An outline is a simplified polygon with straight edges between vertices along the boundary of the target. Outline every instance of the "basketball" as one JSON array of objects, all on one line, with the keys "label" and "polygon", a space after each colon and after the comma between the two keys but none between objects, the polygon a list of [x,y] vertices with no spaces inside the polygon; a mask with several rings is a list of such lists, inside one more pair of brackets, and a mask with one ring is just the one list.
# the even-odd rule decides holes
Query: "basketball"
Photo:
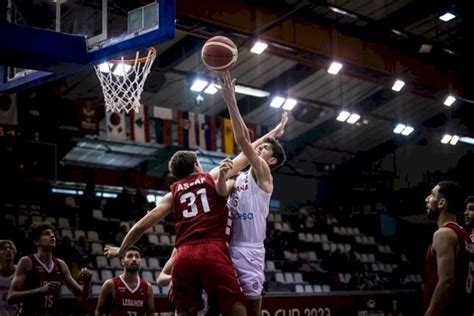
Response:
[{"label": "basketball", "polygon": [[228,70],[234,66],[237,60],[238,55],[238,51],[236,46],[233,41],[226,37],[222,36],[216,36],[209,39],[203,46],[201,54],[203,62],[208,69],[216,71],[224,71]]}]

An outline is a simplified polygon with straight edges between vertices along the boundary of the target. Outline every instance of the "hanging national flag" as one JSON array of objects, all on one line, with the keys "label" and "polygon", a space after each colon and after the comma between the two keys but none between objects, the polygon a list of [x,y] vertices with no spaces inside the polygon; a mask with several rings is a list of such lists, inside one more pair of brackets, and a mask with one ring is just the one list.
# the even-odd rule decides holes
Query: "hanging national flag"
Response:
[{"label": "hanging national flag", "polygon": [[236,150],[236,147],[234,143],[234,138],[231,120],[227,118],[221,118],[221,123],[222,147],[222,151],[229,154],[234,154]]},{"label": "hanging national flag", "polygon": [[190,149],[194,149],[198,148],[198,139],[197,141],[198,132],[197,127],[198,129],[197,122],[197,114],[193,112],[189,112],[188,115],[189,126],[188,135],[189,141],[188,139],[189,147]]},{"label": "hanging national flag", "polygon": [[1,94],[0,97],[0,124],[7,125],[16,125],[18,124],[17,115],[17,109],[16,94]]},{"label": "hanging national flag", "polygon": [[127,139],[126,135],[125,118],[126,120],[125,113],[121,112],[112,112],[106,111],[107,133],[109,139],[122,141]]},{"label": "hanging national flag", "polygon": [[154,109],[154,115],[153,122],[154,120],[156,142],[162,144],[167,145],[171,145],[173,141],[172,134],[173,111],[172,109],[155,106]]},{"label": "hanging national flag", "polygon": [[138,142],[150,142],[149,124],[147,106],[143,105],[139,108],[139,112],[132,111],[130,112],[131,130],[131,139]]},{"label": "hanging national flag", "polygon": [[177,111],[178,135],[178,144],[186,148],[191,149],[197,148],[197,144],[195,124],[195,113],[187,112]]},{"label": "hanging national flag", "polygon": [[203,149],[212,151],[216,151],[216,120],[214,116],[207,116],[203,114],[198,114],[197,124],[198,126],[198,133],[199,137],[198,138],[199,147]]},{"label": "hanging national flag", "polygon": [[99,98],[95,97],[87,96],[77,97],[76,102],[79,113],[79,128],[82,133],[87,134],[91,134],[95,135],[99,133],[99,120],[100,122],[99,108],[103,108],[103,104],[100,103]]}]

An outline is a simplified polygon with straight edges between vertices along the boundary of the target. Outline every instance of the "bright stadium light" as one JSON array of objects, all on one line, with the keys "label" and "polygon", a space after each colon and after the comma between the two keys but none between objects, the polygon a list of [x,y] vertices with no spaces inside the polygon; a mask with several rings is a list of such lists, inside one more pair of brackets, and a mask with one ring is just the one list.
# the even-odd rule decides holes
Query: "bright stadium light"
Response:
[{"label": "bright stadium light", "polygon": [[344,122],[351,116],[351,113],[346,111],[341,111],[336,119],[339,121]]},{"label": "bright stadium light", "polygon": [[406,126],[402,132],[401,134],[405,136],[407,136],[411,134],[414,130],[414,128],[410,126]]},{"label": "bright stadium light", "polygon": [[193,83],[190,89],[191,91],[200,92],[208,85],[208,81],[200,79],[196,79]]},{"label": "bright stadium light", "polygon": [[260,41],[257,41],[251,49],[250,52],[254,53],[255,54],[262,54],[264,50],[268,47],[268,44],[265,43]]},{"label": "bright stadium light", "polygon": [[399,80],[397,79],[392,87],[392,90],[399,92],[403,87],[405,84],[405,82],[401,80]]},{"label": "bright stadium light", "polygon": [[401,134],[403,130],[404,130],[406,126],[403,124],[396,124],[398,125],[394,128],[393,132],[396,134]]},{"label": "bright stadium light", "polygon": [[360,119],[360,115],[359,115],[355,113],[353,113],[347,120],[346,122],[350,124],[354,124],[355,123]]},{"label": "bright stadium light", "polygon": [[297,100],[291,98],[287,98],[282,108],[287,111],[291,111],[295,106],[297,104]]},{"label": "bright stadium light", "polygon": [[454,135],[451,139],[450,144],[452,145],[456,145],[460,138],[458,135]]},{"label": "bright stadium light", "polygon": [[126,64],[122,63],[118,63],[120,64],[117,64],[114,71],[113,72],[114,75],[125,76],[132,67],[133,66]]},{"label": "bright stadium light", "polygon": [[283,104],[285,102],[285,98],[278,96],[275,96],[270,104],[270,107],[276,108],[280,108]]},{"label": "bright stadium light", "polygon": [[217,87],[213,84],[212,83],[207,86],[207,87],[204,91],[204,93],[213,95],[218,91]]},{"label": "bright stadium light", "polygon": [[451,95],[450,95],[445,99],[444,104],[444,105],[450,107],[456,100],[456,98]]},{"label": "bright stadium light", "polygon": [[332,63],[329,68],[327,72],[331,74],[336,74],[342,69],[343,65],[341,63],[337,62],[332,62]]},{"label": "bright stadium light", "polygon": [[448,134],[445,134],[441,140],[441,143],[445,144],[449,143],[452,138],[452,136]]},{"label": "bright stadium light", "polygon": [[456,16],[453,14],[449,12],[446,12],[446,13],[440,16],[439,19],[445,22],[447,22],[455,18]]}]

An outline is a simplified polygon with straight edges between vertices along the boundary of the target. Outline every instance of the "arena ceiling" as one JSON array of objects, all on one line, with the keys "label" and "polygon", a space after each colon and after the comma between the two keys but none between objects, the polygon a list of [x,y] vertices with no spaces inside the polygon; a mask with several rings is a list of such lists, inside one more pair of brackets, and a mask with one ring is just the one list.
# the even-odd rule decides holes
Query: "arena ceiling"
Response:
[{"label": "arena ceiling", "polygon": [[[442,135],[447,132],[468,136],[472,126],[472,104],[459,100],[451,107],[443,106],[443,100],[450,93],[472,100],[472,84],[466,79],[474,63],[467,57],[471,52],[466,42],[474,24],[468,17],[470,4],[460,1],[394,0],[338,0],[327,1],[269,0],[265,1],[239,0],[228,2],[177,0],[177,33],[175,39],[158,46],[158,56],[141,100],[146,104],[215,115],[226,115],[226,108],[218,93],[214,95],[202,94],[203,102],[196,102],[196,94],[189,89],[195,77],[214,78],[200,61],[200,49],[207,38],[217,35],[224,35],[233,39],[239,47],[239,59],[232,73],[239,84],[295,98],[299,104],[293,109],[284,138],[291,160],[287,168],[306,174],[318,175],[313,163],[340,164],[361,156],[379,159],[407,142],[427,142],[435,146],[443,146],[440,142]],[[255,124],[274,125],[279,121],[281,110],[269,107],[272,98],[260,98],[238,95],[239,106],[246,120]],[[67,79],[73,88],[70,96],[101,93],[97,81],[86,79],[93,75],[91,71],[83,71]],[[361,119],[353,125],[337,121],[336,117],[342,109],[360,114]],[[408,138],[391,132],[398,122],[413,126],[415,130]],[[256,39],[264,40],[270,46],[261,56],[249,52]],[[345,65],[338,75],[328,74],[327,69],[334,59]],[[407,83],[400,93],[392,91],[391,87],[396,78],[403,79]],[[445,23],[438,17],[448,11],[457,17]]]}]

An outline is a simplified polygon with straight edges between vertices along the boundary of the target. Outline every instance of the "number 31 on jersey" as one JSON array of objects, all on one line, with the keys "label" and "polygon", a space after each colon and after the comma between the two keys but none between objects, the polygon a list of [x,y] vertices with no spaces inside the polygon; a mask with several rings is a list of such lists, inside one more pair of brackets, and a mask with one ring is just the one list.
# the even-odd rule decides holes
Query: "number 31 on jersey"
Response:
[{"label": "number 31 on jersey", "polygon": [[206,213],[210,212],[210,209],[207,197],[207,193],[205,188],[202,188],[195,193],[193,192],[188,192],[180,196],[180,204],[187,204],[188,208],[183,211],[183,218],[189,218],[193,217],[197,215],[199,209],[196,203],[197,198],[199,198],[201,203],[203,212]]}]

